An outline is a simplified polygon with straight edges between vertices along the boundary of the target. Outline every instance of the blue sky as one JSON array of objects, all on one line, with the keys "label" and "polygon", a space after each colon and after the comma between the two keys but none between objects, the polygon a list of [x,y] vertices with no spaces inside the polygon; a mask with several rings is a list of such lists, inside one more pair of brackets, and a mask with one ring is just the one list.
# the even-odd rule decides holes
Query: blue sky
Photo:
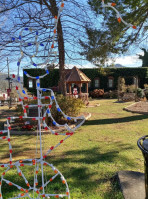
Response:
[{"label": "blue sky", "polygon": [[[124,55],[116,56],[115,62],[113,63],[118,64],[120,64],[127,67],[138,67],[142,66],[142,61],[137,58],[139,57],[135,54],[143,54],[143,53],[138,46],[135,51],[134,47],[132,47],[128,50],[130,51],[125,54],[127,55]],[[81,68],[84,67],[86,68],[95,67],[94,65],[89,62],[85,60],[74,60],[76,61],[68,60],[67,58],[66,64],[66,68],[72,68],[74,65]],[[16,61],[15,61],[12,63],[10,63],[10,72],[13,73],[13,72],[16,73],[17,69],[17,63],[18,59],[16,57]],[[7,18],[5,18],[4,23],[1,23],[0,26],[2,26],[7,22]],[[6,64],[6,60],[1,67],[2,69]],[[3,71],[3,72],[7,72],[7,68],[6,67]],[[26,62],[26,60],[23,60],[22,65],[24,61],[24,65]],[[9,18],[10,15],[6,16]],[[111,62],[112,61],[109,61],[109,65]],[[10,14],[12,13],[7,13]]]},{"label": "blue sky", "polygon": [[[135,55],[127,55],[123,56],[125,55],[120,56],[117,58],[116,59],[114,63],[116,64],[120,64],[127,67],[140,67],[142,66],[142,62],[139,58],[138,60],[138,56],[134,54]],[[88,68],[95,67],[96,67],[96,66],[89,62],[85,61],[81,61],[81,63],[79,64],[75,63],[74,65],[81,68],[82,67]],[[72,68],[73,66],[73,64],[67,64],[68,69],[69,68]],[[139,52],[139,54],[144,54],[141,52]],[[113,61],[109,61],[109,65],[111,62]]]}]

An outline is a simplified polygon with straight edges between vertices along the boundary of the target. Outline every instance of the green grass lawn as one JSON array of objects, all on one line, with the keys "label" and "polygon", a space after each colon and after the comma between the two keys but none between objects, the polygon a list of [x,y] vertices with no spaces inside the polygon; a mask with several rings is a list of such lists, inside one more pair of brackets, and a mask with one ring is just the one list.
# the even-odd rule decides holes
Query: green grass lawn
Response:
[{"label": "green grass lawn", "polygon": [[[71,197],[71,199],[123,199],[123,197],[116,180],[116,173],[121,170],[130,170],[142,172],[144,171],[142,152],[137,148],[137,140],[142,136],[147,134],[148,126],[148,116],[144,115],[134,114],[123,111],[123,108],[132,103],[131,102],[125,103],[116,103],[116,100],[105,100],[91,101],[91,104],[100,103],[100,107],[87,108],[83,108],[82,112],[90,112],[92,116],[77,132],[54,151],[52,152],[50,157],[46,160],[51,163],[60,170],[65,177],[69,185]],[[12,136],[13,155],[15,160],[26,158],[31,158],[36,156],[36,144],[37,136]],[[46,152],[47,147],[53,146],[62,139],[62,136],[44,135],[43,138],[43,147]],[[1,145],[0,156],[1,162],[9,160],[8,159],[7,151],[8,147],[6,142],[0,140]],[[11,169],[8,176],[21,184],[21,180],[15,177],[16,169]],[[6,192],[5,197],[6,199],[15,193],[14,189],[9,189],[9,195],[7,192],[5,185],[3,185],[4,192]],[[25,171],[28,178],[32,181],[33,175],[32,169],[28,167]],[[51,183],[51,189],[57,189]],[[47,179],[50,174],[46,173]]]}]

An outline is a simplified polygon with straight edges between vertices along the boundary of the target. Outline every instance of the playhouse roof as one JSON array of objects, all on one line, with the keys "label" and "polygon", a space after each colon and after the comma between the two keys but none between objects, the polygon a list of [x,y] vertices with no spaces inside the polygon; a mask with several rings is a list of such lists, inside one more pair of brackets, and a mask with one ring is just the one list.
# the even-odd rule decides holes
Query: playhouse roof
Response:
[{"label": "playhouse roof", "polygon": [[91,81],[86,75],[75,66],[71,69],[71,73],[70,71],[69,75],[67,75],[66,82],[69,83],[86,83]]}]

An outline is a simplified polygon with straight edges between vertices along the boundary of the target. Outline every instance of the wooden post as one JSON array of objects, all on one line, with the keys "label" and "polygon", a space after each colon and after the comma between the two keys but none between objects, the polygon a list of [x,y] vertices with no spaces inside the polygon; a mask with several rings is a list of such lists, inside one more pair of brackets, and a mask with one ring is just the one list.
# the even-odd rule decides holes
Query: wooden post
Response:
[{"label": "wooden post", "polygon": [[86,84],[86,88],[87,98],[88,101],[88,81]]},{"label": "wooden post", "polygon": [[139,101],[138,100],[137,94],[138,84],[138,77],[137,76],[133,78],[135,78],[135,102]]},{"label": "wooden post", "polygon": [[69,96],[71,96],[71,84],[69,82]]},{"label": "wooden post", "polygon": [[81,83],[79,83],[79,89],[80,99],[81,97]]},{"label": "wooden post", "polygon": [[120,77],[118,77],[118,103],[120,99]]}]

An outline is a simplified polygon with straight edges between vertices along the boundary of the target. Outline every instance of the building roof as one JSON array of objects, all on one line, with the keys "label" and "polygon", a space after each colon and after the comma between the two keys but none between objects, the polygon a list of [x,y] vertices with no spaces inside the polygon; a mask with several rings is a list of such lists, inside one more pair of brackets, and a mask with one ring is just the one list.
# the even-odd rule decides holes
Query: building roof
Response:
[{"label": "building roof", "polygon": [[71,69],[71,73],[70,71],[69,75],[67,74],[66,82],[69,83],[86,83],[91,81],[86,75],[75,66]]}]

